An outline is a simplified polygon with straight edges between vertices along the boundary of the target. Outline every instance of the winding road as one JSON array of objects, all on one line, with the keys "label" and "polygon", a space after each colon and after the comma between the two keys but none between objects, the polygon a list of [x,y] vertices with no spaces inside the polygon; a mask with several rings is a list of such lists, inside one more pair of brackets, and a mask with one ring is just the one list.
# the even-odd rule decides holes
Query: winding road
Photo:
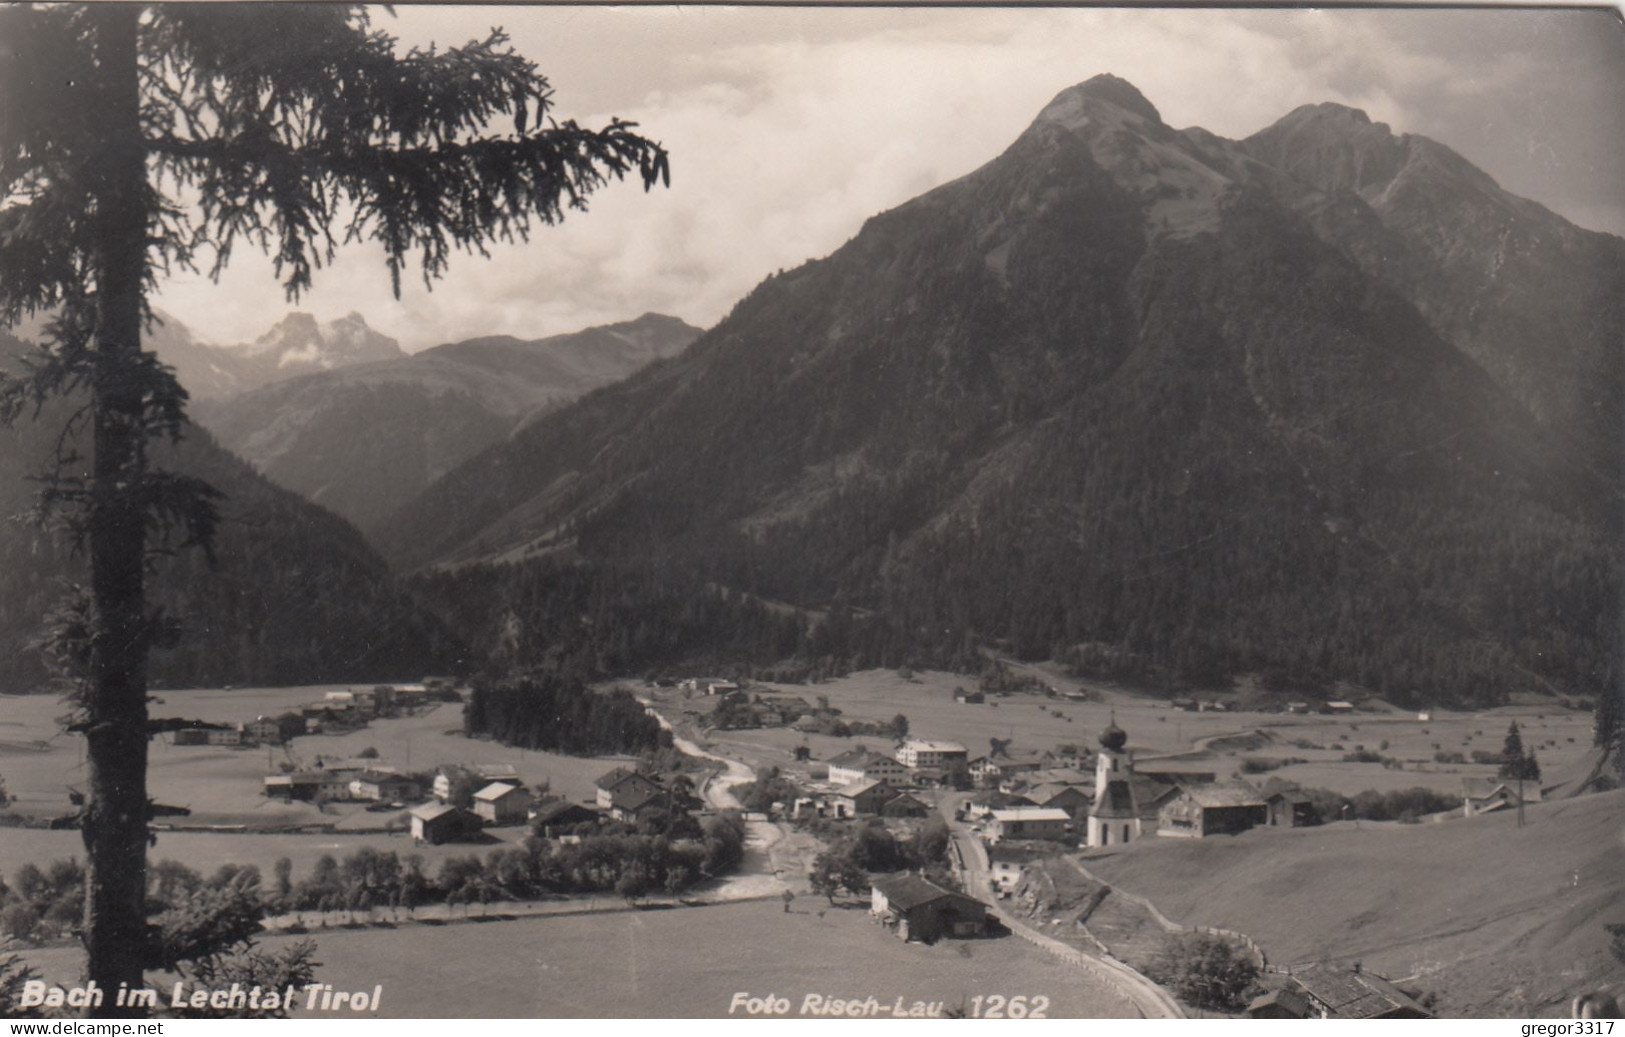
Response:
[{"label": "winding road", "polygon": [[1044,934],[1010,911],[994,892],[986,848],[970,826],[954,817],[955,808],[967,797],[955,796],[943,799],[941,808],[962,863],[962,876],[966,892],[989,904],[1001,921],[1014,932],[1034,943],[1093,972],[1129,998],[1144,1018],[1186,1018],[1178,1003],[1167,991],[1122,962],[1062,942]]}]

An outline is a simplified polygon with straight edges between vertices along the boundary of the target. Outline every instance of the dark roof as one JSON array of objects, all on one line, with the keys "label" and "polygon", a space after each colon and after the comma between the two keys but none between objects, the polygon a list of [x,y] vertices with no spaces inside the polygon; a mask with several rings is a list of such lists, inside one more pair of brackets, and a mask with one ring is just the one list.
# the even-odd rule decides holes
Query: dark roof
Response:
[{"label": "dark roof", "polygon": [[980,903],[972,898],[940,887],[914,874],[904,873],[898,874],[872,876],[870,880],[872,886],[884,894],[890,906],[903,911],[907,911],[942,898],[953,898]]},{"label": "dark roof", "polygon": [[638,776],[636,772],[623,767],[617,767],[598,778],[595,783],[596,787],[607,791],[611,791],[622,782]]},{"label": "dark roof", "polygon": [[1121,778],[1107,782],[1103,795],[1091,806],[1090,815],[1099,818],[1131,818],[1138,817],[1133,790],[1129,782]]},{"label": "dark roof", "polygon": [[1251,1014],[1272,1006],[1278,1007],[1285,1012],[1299,1018],[1307,1018],[1311,1010],[1305,998],[1296,991],[1289,989],[1277,989],[1264,994],[1256,998],[1248,1004],[1247,1011]]},{"label": "dark roof", "polygon": [[586,820],[589,815],[593,820],[599,816],[596,810],[584,805],[578,804],[562,799],[550,799],[536,806],[531,812],[532,819],[538,822],[547,823],[566,815],[576,816]]},{"label": "dark roof", "polygon": [[1315,999],[1326,1005],[1330,1014],[1336,1018],[1359,1019],[1375,1018],[1402,1011],[1431,1016],[1427,1009],[1384,978],[1368,972],[1322,963],[1293,974],[1292,979]]},{"label": "dark roof", "polygon": [[880,779],[869,779],[850,783],[841,787],[837,792],[840,797],[853,799],[878,789],[883,790],[889,788],[886,782]]},{"label": "dark roof", "polygon": [[1243,782],[1206,785],[1193,785],[1184,789],[1184,793],[1195,803],[1205,809],[1265,806],[1265,800],[1255,788]]},{"label": "dark roof", "polygon": [[410,782],[410,779],[398,773],[372,770],[365,770],[354,776],[353,780],[374,784],[379,784],[389,782]]},{"label": "dark roof", "polygon": [[657,787],[646,788],[638,785],[626,788],[619,788],[612,793],[612,806],[622,810],[635,811],[665,799],[665,793]]}]

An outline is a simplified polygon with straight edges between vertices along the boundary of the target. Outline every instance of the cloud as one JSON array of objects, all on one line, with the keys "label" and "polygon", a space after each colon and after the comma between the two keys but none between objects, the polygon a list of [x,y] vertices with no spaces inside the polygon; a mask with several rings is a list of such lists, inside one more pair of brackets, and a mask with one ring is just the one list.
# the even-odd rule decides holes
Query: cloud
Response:
[{"label": "cloud", "polygon": [[[459,42],[501,22],[554,80],[561,113],[592,125],[614,114],[636,119],[673,152],[673,187],[644,194],[635,183],[614,184],[557,227],[539,229],[527,245],[494,249],[491,261],[465,257],[431,294],[412,281],[396,303],[376,249],[348,248],[301,305],[325,318],[354,309],[411,349],[492,332],[535,337],[660,310],[708,326],[766,275],[833,251],[857,232],[866,218],[986,163],[1010,143],[1055,93],[1101,71],[1134,81],[1174,126],[1201,125],[1228,137],[1251,134],[1298,105],[1329,99],[1365,108],[1377,119],[1444,139],[1509,184],[1561,209],[1606,221],[1621,214],[1618,177],[1590,193],[1552,181],[1554,163],[1577,183],[1604,177],[1616,167],[1607,149],[1570,140],[1587,135],[1584,121],[1620,82],[1620,69],[1597,56],[1540,81],[1551,53],[1575,34],[1548,20],[1544,36],[1499,29],[1501,12],[1248,11],[1095,9],[407,8],[387,28],[414,42]],[[160,304],[211,340],[232,341],[256,336],[286,308],[263,261],[243,255],[220,287],[178,281],[165,284]],[[1571,119],[1543,118],[1539,99],[1566,91],[1588,97]],[[1588,134],[1618,144],[1617,118]]]}]

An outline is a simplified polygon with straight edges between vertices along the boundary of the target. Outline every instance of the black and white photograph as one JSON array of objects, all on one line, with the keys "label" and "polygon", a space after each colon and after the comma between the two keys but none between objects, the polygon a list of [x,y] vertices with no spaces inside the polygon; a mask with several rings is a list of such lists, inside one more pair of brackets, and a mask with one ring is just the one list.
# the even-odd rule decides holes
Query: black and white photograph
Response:
[{"label": "black and white photograph", "polygon": [[1608,1037],[1625,1001],[1625,28],[1619,6],[672,5],[0,2],[0,1015],[28,1020],[208,1020],[864,1019],[1567,1020],[1575,1037]]}]

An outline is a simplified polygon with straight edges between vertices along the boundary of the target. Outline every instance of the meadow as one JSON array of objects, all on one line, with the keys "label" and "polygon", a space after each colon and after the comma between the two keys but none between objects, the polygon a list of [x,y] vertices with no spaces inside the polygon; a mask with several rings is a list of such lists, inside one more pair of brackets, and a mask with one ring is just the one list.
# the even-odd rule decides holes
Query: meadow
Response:
[{"label": "meadow", "polygon": [[1097,876],[1147,898],[1176,923],[1234,928],[1257,938],[1277,965],[1323,959],[1359,960],[1390,978],[1415,976],[1420,987],[1438,993],[1446,1014],[1502,1017],[1563,1015],[1573,995],[1601,987],[1625,995],[1625,967],[1611,956],[1603,923],[1625,917],[1625,790],[1530,806],[1521,829],[1514,811],[1416,825],[1348,823],[1305,829],[1258,829],[1240,836],[1192,840],[1149,839],[1106,854],[1089,854],[1084,863]]},{"label": "meadow", "polygon": [[[345,829],[377,829],[397,815],[366,812],[360,804],[282,804],[262,796],[262,778],[286,763],[308,768],[321,759],[353,758],[369,747],[378,751],[378,763],[404,771],[429,771],[443,763],[511,763],[527,784],[548,783],[554,793],[579,801],[593,799],[595,778],[629,760],[625,757],[578,758],[519,749],[461,735],[461,705],[444,702],[413,716],[376,720],[364,729],[338,735],[312,735],[295,739],[289,747],[252,748],[175,746],[168,734],[151,740],[149,751],[149,790],[156,801],[193,811],[176,823],[260,827],[301,824],[338,826],[333,833],[219,832],[161,832],[151,859],[173,858],[205,871],[226,863],[256,864],[266,871],[278,856],[292,859],[297,875],[323,854],[342,855],[364,845],[400,852],[420,852],[431,862],[478,846],[416,847],[401,833],[349,832]],[[12,811],[33,816],[55,816],[71,812],[70,790],[84,788],[83,738],[63,732],[57,720],[67,708],[56,696],[9,696],[0,698],[0,779],[15,798]],[[325,685],[293,688],[161,691],[151,709],[154,717],[180,717],[218,723],[235,723],[284,712],[346,686]],[[84,855],[78,831],[0,828],[0,875],[10,875],[23,864]],[[496,829],[497,838],[515,838],[515,829]]]},{"label": "meadow", "polygon": [[[586,1018],[726,1017],[735,992],[788,998],[795,1019],[806,995],[933,1002],[956,1008],[978,995],[1047,996],[1050,1018],[1134,1017],[1132,1005],[1097,978],[1013,937],[981,941],[945,941],[932,947],[901,942],[858,909],[832,909],[820,898],[802,897],[787,914],[779,902],[748,902],[714,907],[402,928],[396,931],[334,931],[317,933],[318,979],[341,990],[383,988],[380,1017]],[[78,951],[59,948],[27,954],[47,978],[63,981],[77,970]],[[262,941],[270,949],[291,938],[279,936]]]},{"label": "meadow", "polygon": [[[822,695],[847,718],[886,721],[901,712],[915,737],[956,741],[967,746],[972,758],[987,753],[991,739],[1010,740],[1012,752],[1051,750],[1068,742],[1093,747],[1100,731],[1115,718],[1139,761],[1171,769],[1215,771],[1221,779],[1237,775],[1261,782],[1268,774],[1242,775],[1246,758],[1307,760],[1269,772],[1306,786],[1319,786],[1344,794],[1422,786],[1450,792],[1460,791],[1462,777],[1492,777],[1494,765],[1435,762],[1435,752],[1458,752],[1470,762],[1472,751],[1499,752],[1510,721],[1519,723],[1525,746],[1536,750],[1547,784],[1575,769],[1591,747],[1591,716],[1556,704],[1518,705],[1472,713],[1432,710],[1426,722],[1417,713],[1393,709],[1342,716],[1235,711],[1184,712],[1163,701],[1061,675],[1051,667],[1024,667],[1061,691],[1087,688],[1099,701],[1077,702],[1025,693],[989,698],[986,704],[955,703],[954,688],[976,688],[975,678],[940,672],[916,672],[906,678],[891,670],[870,670],[813,685],[764,685],[751,691],[798,695],[812,702]],[[806,744],[817,762],[861,744],[889,751],[890,740],[874,737],[845,739],[777,729],[714,732],[711,741],[766,763],[788,765],[795,747]],[[1397,760],[1402,769],[1345,761],[1343,756],[1363,749]],[[1249,747],[1206,747],[1207,742],[1262,731]],[[679,709],[704,710],[706,703],[666,692],[662,699]]]}]

